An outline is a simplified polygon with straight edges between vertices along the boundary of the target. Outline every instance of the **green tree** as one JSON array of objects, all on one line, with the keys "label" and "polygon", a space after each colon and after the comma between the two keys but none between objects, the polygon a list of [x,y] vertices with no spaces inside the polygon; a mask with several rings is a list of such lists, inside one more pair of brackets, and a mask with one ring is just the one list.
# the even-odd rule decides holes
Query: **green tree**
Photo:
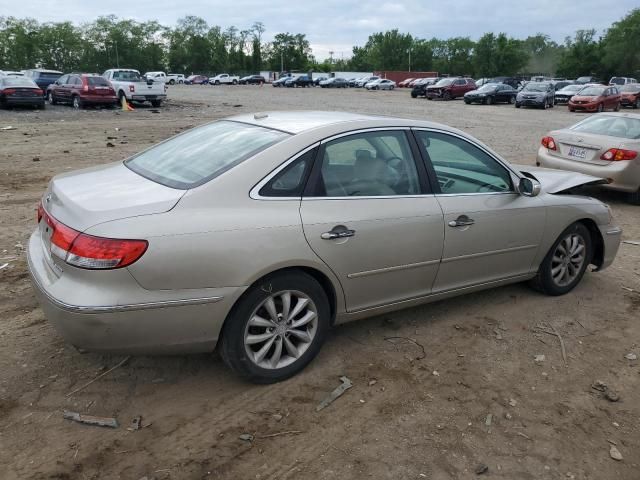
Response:
[{"label": "green tree", "polygon": [[562,54],[560,60],[556,73],[569,78],[575,78],[582,75],[596,75],[602,71],[600,45],[599,41],[595,39],[596,31],[592,29],[590,30],[578,30],[573,39],[568,36],[565,40],[565,49]]},{"label": "green tree", "polygon": [[602,56],[602,65],[600,74],[606,79],[616,75],[627,76],[640,77],[640,9],[634,9],[625,17],[611,26],[602,40],[601,50]]}]

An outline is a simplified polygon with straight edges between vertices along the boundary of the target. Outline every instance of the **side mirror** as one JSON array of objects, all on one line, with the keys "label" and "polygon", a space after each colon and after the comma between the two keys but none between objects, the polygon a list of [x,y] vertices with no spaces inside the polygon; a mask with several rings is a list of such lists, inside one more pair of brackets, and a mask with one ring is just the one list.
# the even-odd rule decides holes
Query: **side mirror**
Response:
[{"label": "side mirror", "polygon": [[57,80],[53,83],[56,85],[60,85],[59,81]]},{"label": "side mirror", "polygon": [[524,196],[533,197],[537,196],[541,190],[541,184],[537,181],[527,177],[522,177],[519,182],[518,189],[519,193]]}]

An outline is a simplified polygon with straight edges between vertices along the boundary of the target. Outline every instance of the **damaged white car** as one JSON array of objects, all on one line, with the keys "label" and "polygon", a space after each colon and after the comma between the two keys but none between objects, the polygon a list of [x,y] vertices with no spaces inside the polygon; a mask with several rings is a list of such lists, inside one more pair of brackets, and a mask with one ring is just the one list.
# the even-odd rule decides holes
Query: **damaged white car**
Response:
[{"label": "damaged white car", "polygon": [[29,271],[47,317],[70,343],[87,350],[123,352],[183,352],[212,351],[216,346],[231,369],[256,382],[273,382],[294,375],[315,357],[331,325],[496,286],[529,280],[535,288],[553,296],[567,293],[578,284],[590,263],[597,271],[610,265],[618,249],[622,230],[613,224],[609,208],[596,199],[565,193],[581,185],[600,182],[599,178],[572,173],[511,165],[482,143],[457,129],[425,121],[333,112],[277,112],[233,117],[194,128],[121,162],[58,175],[49,184],[39,209],[38,226],[28,244]]}]

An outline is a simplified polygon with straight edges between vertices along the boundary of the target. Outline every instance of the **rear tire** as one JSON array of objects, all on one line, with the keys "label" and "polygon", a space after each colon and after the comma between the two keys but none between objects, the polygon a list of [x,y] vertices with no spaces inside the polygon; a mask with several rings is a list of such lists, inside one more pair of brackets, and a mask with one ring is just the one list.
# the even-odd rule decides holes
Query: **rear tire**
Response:
[{"label": "rear tire", "polygon": [[537,275],[530,282],[531,287],[547,295],[556,296],[563,295],[569,292],[579,283],[592,259],[592,241],[590,232],[582,223],[576,222],[562,232],[541,263]]},{"label": "rear tire", "polygon": [[515,97],[511,96],[509,99],[509,103],[512,104],[516,103],[515,102]]},{"label": "rear tire", "polygon": [[597,112],[600,113],[604,111],[604,107],[602,103],[600,103],[597,108]]},{"label": "rear tire", "polygon": [[616,112],[618,112],[620,109],[620,103],[618,102],[615,107],[614,110]]},{"label": "rear tire", "polygon": [[175,80],[173,79],[172,78],[169,82],[170,85],[174,85],[175,84]]},{"label": "rear tire", "polygon": [[451,93],[448,91],[446,91],[443,95],[443,100],[448,101],[452,99]]},{"label": "rear tire", "polygon": [[[264,384],[277,382],[290,377],[301,371],[317,355],[327,335],[330,323],[330,306],[324,290],[315,279],[304,273],[294,271],[267,277],[248,289],[233,308],[225,322],[220,343],[220,352],[225,363],[237,374],[252,382]],[[311,317],[305,324],[294,325],[307,317]],[[299,308],[298,313],[287,319],[287,312],[293,313]],[[301,301],[305,302],[303,307],[298,307]],[[286,294],[290,299],[285,302]]]},{"label": "rear tire", "polygon": [[56,101],[52,92],[48,92],[47,96],[47,100],[50,105],[56,105],[57,101]]},{"label": "rear tire", "polygon": [[81,100],[79,96],[75,95],[72,98],[72,104],[73,108],[78,110],[83,108],[84,105],[82,100]]}]

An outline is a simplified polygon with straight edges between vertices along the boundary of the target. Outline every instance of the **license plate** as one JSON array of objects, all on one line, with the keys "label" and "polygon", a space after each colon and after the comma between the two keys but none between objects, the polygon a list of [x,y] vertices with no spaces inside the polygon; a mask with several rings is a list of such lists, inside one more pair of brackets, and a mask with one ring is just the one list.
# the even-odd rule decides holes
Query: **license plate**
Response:
[{"label": "license plate", "polygon": [[578,147],[573,146],[571,146],[569,150],[568,155],[570,157],[582,159],[586,158],[587,149]]}]

